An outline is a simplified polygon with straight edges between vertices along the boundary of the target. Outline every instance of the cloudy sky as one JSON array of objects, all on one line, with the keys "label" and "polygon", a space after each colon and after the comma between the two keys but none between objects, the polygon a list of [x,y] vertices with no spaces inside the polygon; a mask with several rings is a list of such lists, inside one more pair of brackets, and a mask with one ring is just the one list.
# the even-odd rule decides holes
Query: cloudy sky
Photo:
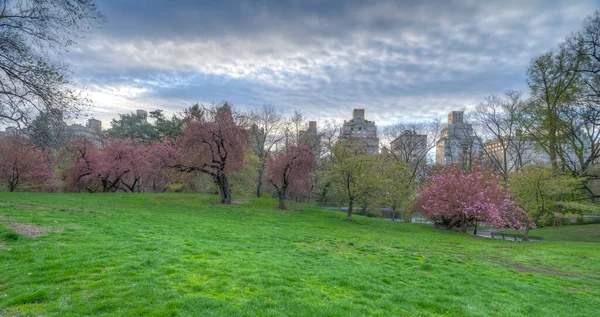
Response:
[{"label": "cloudy sky", "polygon": [[353,108],[365,108],[367,117],[382,125],[404,120],[416,120],[441,116],[453,109],[468,108],[480,103],[487,94],[499,94],[509,89],[527,91],[525,73],[531,58],[553,48],[571,32],[577,30],[586,16],[600,7],[599,1],[349,1],[258,1],[182,1],[103,0],[97,2],[108,22],[73,48],[64,58],[71,64],[75,83],[86,87],[95,103],[92,115],[103,120],[105,129],[112,117],[138,109],[153,110],[159,108],[169,113],[179,111],[194,103],[229,101],[242,110],[270,103],[287,114],[298,108],[308,120],[349,119]]}]

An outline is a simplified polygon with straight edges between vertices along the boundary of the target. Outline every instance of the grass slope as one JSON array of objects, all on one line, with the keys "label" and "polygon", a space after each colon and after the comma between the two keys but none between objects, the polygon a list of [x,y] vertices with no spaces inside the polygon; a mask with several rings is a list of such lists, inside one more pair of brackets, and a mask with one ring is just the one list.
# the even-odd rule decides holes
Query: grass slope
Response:
[{"label": "grass slope", "polygon": [[[453,232],[436,230],[420,224],[406,224],[361,217],[352,222],[345,221],[343,213],[306,206],[295,212],[278,212],[272,199],[253,199],[230,206],[218,205],[214,196],[181,194],[69,194],[0,193],[0,252],[0,315],[82,316],[86,315],[151,316],[191,315],[196,316],[392,316],[406,315],[435,316],[595,316],[600,310],[600,242],[561,242],[523,243],[478,238]],[[47,229],[46,233],[33,238],[17,234],[7,226],[19,229]]]}]

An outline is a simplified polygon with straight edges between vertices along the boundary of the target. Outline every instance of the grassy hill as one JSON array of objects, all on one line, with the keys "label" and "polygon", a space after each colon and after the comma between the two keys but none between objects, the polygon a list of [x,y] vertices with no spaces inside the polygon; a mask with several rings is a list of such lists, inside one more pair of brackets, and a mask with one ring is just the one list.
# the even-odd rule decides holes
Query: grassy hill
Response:
[{"label": "grassy hill", "polygon": [[462,316],[595,316],[600,308],[600,242],[550,241],[539,243],[520,243],[480,238],[430,228],[426,225],[397,223],[357,216],[355,221],[347,222],[343,213],[303,205],[295,212],[281,212],[274,209],[276,202],[268,199],[243,199],[230,206],[219,205],[215,196],[184,194],[68,194],[0,193],[0,315],[83,316],[88,315],[137,316],[364,316],[439,315]]}]

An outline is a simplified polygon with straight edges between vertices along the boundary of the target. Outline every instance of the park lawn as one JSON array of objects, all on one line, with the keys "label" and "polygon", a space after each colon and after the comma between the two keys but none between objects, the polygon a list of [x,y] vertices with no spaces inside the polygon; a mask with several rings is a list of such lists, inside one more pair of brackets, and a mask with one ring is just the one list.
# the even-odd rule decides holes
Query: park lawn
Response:
[{"label": "park lawn", "polygon": [[[544,240],[549,241],[559,241],[572,242],[576,241],[583,242],[591,242],[600,243],[600,224],[588,224],[586,225],[568,225],[557,227],[548,227],[532,229],[530,230],[529,235],[543,237]],[[518,232],[514,230],[503,230],[500,232],[515,234],[523,234],[523,232]]]},{"label": "park lawn", "polygon": [[[0,316],[83,316],[87,315],[128,316],[392,316],[597,316],[600,309],[600,243],[582,242],[558,242],[524,243],[480,238],[451,231],[436,230],[422,224],[398,223],[357,216],[349,223],[344,213],[303,205],[291,213],[275,210],[276,200],[244,198],[227,207],[217,204],[218,197],[194,194],[70,194],[0,193]],[[34,237],[18,234],[10,227],[39,235]]]}]

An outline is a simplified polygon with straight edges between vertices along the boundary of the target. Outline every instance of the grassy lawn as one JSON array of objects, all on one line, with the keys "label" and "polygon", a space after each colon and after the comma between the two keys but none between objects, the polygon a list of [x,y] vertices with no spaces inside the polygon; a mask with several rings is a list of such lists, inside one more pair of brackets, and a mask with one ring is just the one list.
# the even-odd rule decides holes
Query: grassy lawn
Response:
[{"label": "grassy lawn", "polygon": [[230,206],[219,205],[215,196],[184,194],[68,194],[0,193],[0,316],[75,316],[96,315],[119,316],[405,316],[597,316],[600,309],[600,246],[597,226],[587,226],[596,237],[585,240],[597,242],[553,241],[551,232],[534,232],[549,241],[538,243],[522,243],[481,238],[430,228],[426,225],[397,223],[357,216],[353,222],[346,222],[344,213],[303,205],[295,212],[280,212],[274,209],[275,200],[248,198]]},{"label": "grassy lawn", "polygon": [[[585,242],[591,242],[600,243],[600,224],[590,224],[588,225],[570,225],[558,227],[547,227],[536,229],[531,229],[529,234],[533,236],[541,236],[547,241],[565,241],[570,242],[574,241]],[[518,232],[514,230],[504,230],[500,232],[515,234],[523,234],[523,232]]]}]

